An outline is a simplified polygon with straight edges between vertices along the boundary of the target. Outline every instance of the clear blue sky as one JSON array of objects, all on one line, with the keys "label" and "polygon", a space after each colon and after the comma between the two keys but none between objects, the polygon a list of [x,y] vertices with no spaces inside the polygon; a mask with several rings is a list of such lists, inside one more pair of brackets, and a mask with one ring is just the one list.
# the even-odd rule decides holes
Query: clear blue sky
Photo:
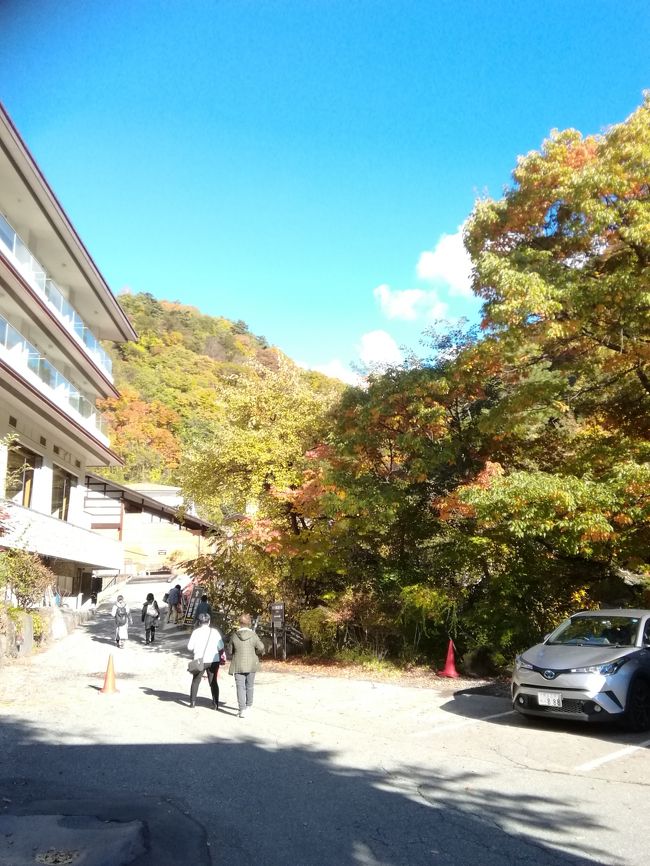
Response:
[{"label": "clear blue sky", "polygon": [[126,287],[196,306],[205,313],[243,320],[298,361],[314,366],[391,356],[396,346],[414,346],[433,315],[476,317],[477,302],[466,294],[456,233],[480,194],[500,195],[519,154],[537,147],[552,128],[574,127],[591,134],[625,118],[641,102],[643,89],[650,86],[650,4],[647,0],[548,2],[327,0],[0,0],[0,97],[115,293]]}]

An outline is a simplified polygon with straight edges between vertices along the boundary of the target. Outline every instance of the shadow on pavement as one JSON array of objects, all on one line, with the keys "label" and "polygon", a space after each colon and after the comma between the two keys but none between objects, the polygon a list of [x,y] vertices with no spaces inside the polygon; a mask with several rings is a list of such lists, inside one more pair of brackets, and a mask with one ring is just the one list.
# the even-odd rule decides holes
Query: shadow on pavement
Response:
[{"label": "shadow on pavement", "polygon": [[[189,707],[189,694],[173,691],[159,690],[148,687],[140,687],[142,692],[148,696],[154,697],[163,702],[172,703],[177,703]],[[196,701],[196,709],[206,708],[214,711],[211,697],[206,697],[199,695]],[[237,708],[229,707],[225,701],[219,700],[219,713],[236,716],[238,712]]]},{"label": "shadow on pavement", "polygon": [[498,696],[498,691],[491,687],[486,688],[480,687],[460,690],[454,694],[452,699],[441,706],[442,711],[466,720],[480,720],[504,727],[528,728],[532,730],[548,730],[605,741],[621,745],[635,745],[647,738],[648,734],[631,734],[614,721],[591,723],[550,718],[525,717],[513,710],[509,696]]},{"label": "shadow on pavement", "polygon": [[[425,770],[416,763],[390,771],[379,768],[369,770],[347,765],[341,756],[312,746],[259,745],[253,738],[236,741],[225,739],[215,712],[214,734],[199,742],[183,742],[183,732],[191,730],[192,713],[179,714],[178,727],[162,742],[151,744],[65,744],[46,742],[50,732],[7,718],[0,722],[0,745],[9,777],[0,781],[2,815],[28,813],[32,800],[56,800],[58,814],[64,814],[65,798],[75,798],[68,814],[82,814],[84,797],[89,803],[120,798],[120,814],[114,820],[155,820],[155,810],[143,808],[154,796],[162,815],[166,803],[173,804],[204,827],[215,862],[275,866],[293,863],[315,866],[429,866],[433,862],[444,864],[533,864],[551,866],[618,862],[610,855],[586,844],[586,834],[606,826],[590,819],[570,803],[549,796],[496,789],[488,772],[449,772],[437,767]],[[129,862],[133,866],[168,863],[149,855]],[[112,818],[104,807],[103,821]],[[553,842],[540,838],[551,833]]]}]

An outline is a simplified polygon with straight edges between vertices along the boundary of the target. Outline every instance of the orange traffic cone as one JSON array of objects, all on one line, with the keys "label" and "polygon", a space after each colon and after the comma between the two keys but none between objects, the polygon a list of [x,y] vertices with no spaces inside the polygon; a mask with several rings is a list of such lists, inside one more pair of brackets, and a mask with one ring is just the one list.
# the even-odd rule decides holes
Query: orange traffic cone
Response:
[{"label": "orange traffic cone", "polygon": [[115,677],[113,659],[112,653],[109,657],[105,678],[104,685],[100,692],[103,694],[110,694],[117,693],[118,691],[115,686]]},{"label": "orange traffic cone", "polygon": [[439,676],[454,678],[459,678],[459,675],[455,668],[454,651],[454,645],[452,640],[450,639],[448,647],[446,662],[444,669],[438,672]]}]

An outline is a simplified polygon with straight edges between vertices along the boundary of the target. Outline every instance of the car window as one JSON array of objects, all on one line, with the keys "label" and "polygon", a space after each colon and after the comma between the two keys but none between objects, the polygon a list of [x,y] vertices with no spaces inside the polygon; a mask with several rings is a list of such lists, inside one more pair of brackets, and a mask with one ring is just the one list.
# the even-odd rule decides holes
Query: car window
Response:
[{"label": "car window", "polygon": [[618,616],[614,617],[593,615],[576,617],[562,624],[548,639],[548,644],[600,646],[634,646],[638,630],[639,618]]}]

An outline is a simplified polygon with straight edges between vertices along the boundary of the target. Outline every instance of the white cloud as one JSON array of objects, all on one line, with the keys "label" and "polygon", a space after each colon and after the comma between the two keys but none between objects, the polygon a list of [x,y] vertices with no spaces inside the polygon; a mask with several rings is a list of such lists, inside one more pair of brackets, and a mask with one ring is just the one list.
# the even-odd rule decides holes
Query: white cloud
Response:
[{"label": "white cloud", "polygon": [[392,319],[396,318],[399,319],[412,320],[416,319],[418,314],[415,308],[418,303],[423,297],[425,293],[419,289],[414,289],[398,291],[392,291],[388,285],[383,284],[376,287],[373,292],[374,296],[379,302],[382,310],[388,318]]},{"label": "white cloud", "polygon": [[[399,365],[403,362],[402,354],[396,342],[386,331],[376,330],[362,335],[359,342],[355,348],[364,367],[384,367],[390,365]],[[346,364],[339,359],[333,359],[325,364],[311,365],[301,362],[295,362],[304,369],[313,370],[356,387],[365,387],[366,383],[365,377],[354,371]]]},{"label": "white cloud", "polygon": [[386,283],[374,288],[373,294],[380,304],[383,313],[390,319],[414,320],[421,316],[425,316],[432,319],[444,318],[447,310],[447,305],[439,299],[435,290],[427,291],[420,289],[392,290]]},{"label": "white cloud", "polygon": [[339,359],[333,359],[325,364],[312,366],[308,368],[321,373],[329,377],[338,379],[349,385],[358,386],[362,384],[362,378]]},{"label": "white cloud", "polygon": [[401,352],[396,342],[386,331],[380,330],[376,330],[363,335],[357,348],[357,350],[362,361],[366,366],[400,364],[403,360]]},{"label": "white cloud", "polygon": [[471,272],[472,266],[470,257],[463,244],[462,233],[462,226],[455,234],[443,234],[432,251],[421,252],[417,266],[417,274],[419,278],[429,281],[439,281],[449,286],[449,295],[472,296],[471,283]]}]

